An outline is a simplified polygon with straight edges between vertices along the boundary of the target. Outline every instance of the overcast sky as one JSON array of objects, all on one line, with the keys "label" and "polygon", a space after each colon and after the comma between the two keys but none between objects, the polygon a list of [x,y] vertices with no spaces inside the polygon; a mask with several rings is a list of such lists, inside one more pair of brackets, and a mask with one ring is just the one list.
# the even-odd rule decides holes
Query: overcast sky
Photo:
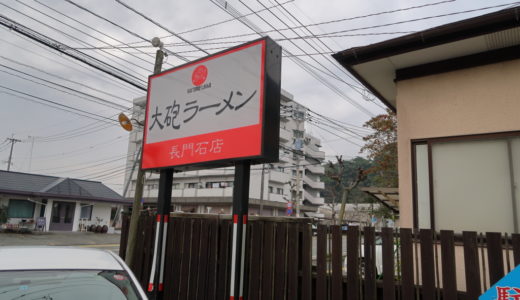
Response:
[{"label": "overcast sky", "polygon": [[[362,136],[367,133],[360,128],[370,117],[384,112],[383,105],[364,93],[359,83],[353,81],[331,57],[329,53],[393,38],[455,21],[488,13],[515,5],[513,1],[465,0],[450,1],[360,0],[296,0],[292,1],[256,0],[228,1],[228,13],[219,7],[220,0],[142,1],[123,0],[126,4],[211,54],[259,37],[251,28],[257,29],[276,40],[293,57],[284,57],[282,63],[282,88],[294,95],[294,99],[318,114],[347,123],[347,127]],[[146,95],[143,91],[0,26],[0,169],[6,169],[10,146],[5,139],[13,137],[22,141],[14,145],[11,171],[17,171],[102,181],[120,193],[123,189],[123,174],[127,152],[128,134],[113,121],[118,113],[130,107],[132,99]],[[155,50],[143,38],[161,37],[168,50],[192,60],[206,55],[113,0],[52,0],[0,0],[0,11],[3,16],[120,70],[143,85],[153,68]],[[328,159],[338,154],[348,158],[359,155],[359,148],[363,143],[359,137],[321,124],[308,124],[306,129],[321,140]],[[289,39],[312,35],[298,24],[329,23],[306,27],[316,35],[332,35],[318,39]],[[237,20],[221,22],[232,18],[229,11],[244,15],[264,9],[245,18],[251,29]],[[167,58],[164,69],[178,65],[184,62],[170,54]],[[296,64],[306,65],[308,70],[314,70],[314,76]],[[275,32],[288,26],[301,28]],[[107,19],[103,20],[80,7]],[[118,49],[97,49],[114,46]],[[317,73],[322,82],[315,78]]]}]

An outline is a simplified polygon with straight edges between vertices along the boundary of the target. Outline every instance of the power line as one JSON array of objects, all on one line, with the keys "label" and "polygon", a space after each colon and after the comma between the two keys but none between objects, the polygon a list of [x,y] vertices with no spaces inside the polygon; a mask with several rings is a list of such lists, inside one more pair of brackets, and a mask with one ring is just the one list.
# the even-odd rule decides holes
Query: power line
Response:
[{"label": "power line", "polygon": [[[250,40],[217,41],[215,42],[206,42],[207,39],[202,40],[195,40],[191,42],[199,46],[204,45],[215,45],[230,44],[225,46],[219,47],[208,48],[204,48],[204,50],[219,50],[228,48],[238,44],[250,42]],[[113,45],[111,46],[80,47],[76,47],[73,49],[82,50],[113,49],[133,49],[156,48],[151,45],[127,46],[123,46]],[[361,36],[390,35],[401,34],[408,34],[417,32],[415,31],[393,31],[391,32],[382,32],[360,33],[345,35],[350,37]],[[306,56],[313,55],[332,54],[338,51],[330,50],[332,51],[326,51],[316,52],[305,54],[294,54],[291,56]],[[180,42],[181,43],[165,43],[164,46],[167,47],[176,47],[189,46],[188,44]],[[200,52],[197,50],[184,50],[180,51],[176,51],[176,53],[191,53]],[[151,53],[139,51],[132,54],[149,54]],[[273,38],[274,41],[284,41],[287,39]],[[226,39],[229,37],[224,37],[222,38],[216,38],[219,39]],[[296,40],[305,38],[293,38]],[[202,56],[192,56],[195,57],[204,57]]]},{"label": "power line", "polygon": [[[443,17],[474,12],[496,8],[507,6],[518,3],[520,2],[513,2],[509,3],[500,5],[483,7],[475,9],[467,10],[451,13],[430,16],[383,24],[379,25],[375,25],[344,30],[319,34],[315,35],[318,37],[326,37],[330,38],[335,37],[340,37],[353,36],[348,34],[344,35],[335,35],[338,33],[342,33],[378,28],[385,27],[402,24],[421,21],[426,20]],[[231,35],[218,37],[208,38],[201,41],[211,41],[218,40],[241,37],[253,36],[258,34],[261,35],[265,35],[276,32],[277,30],[282,31],[286,31],[288,30],[301,28],[304,26],[297,26],[288,28],[280,29],[276,29],[264,31],[260,31],[256,33],[250,33]],[[278,41],[283,41],[303,39],[311,39],[316,38],[311,35],[306,36],[298,37],[291,37],[287,38],[275,39]],[[317,26],[322,24],[323,22],[318,23],[305,25],[306,26]],[[214,4],[216,0],[212,0]],[[228,8],[231,5],[227,4]],[[225,1],[223,0],[217,0],[219,1]],[[221,9],[223,8],[219,6]]]},{"label": "power line", "polygon": [[37,79],[75,92],[89,97],[94,98],[92,99],[88,98],[68,92],[45,84],[5,71],[1,70],[0,71],[1,72],[35,83],[64,93],[75,96],[88,101],[91,101],[98,104],[104,105],[108,107],[118,109],[122,109],[126,110],[128,107],[97,97],[63,85],[50,81],[44,79],[9,67],[2,64],[0,66],[20,73]]},{"label": "power line", "polygon": [[121,97],[112,93],[107,92],[90,86],[77,81],[72,80],[55,74],[36,67],[32,65],[26,64],[16,60],[9,58],[0,55],[0,58],[2,58],[16,64],[29,68],[33,69],[40,72],[58,79],[78,85],[89,89],[109,96],[122,100],[126,102],[130,102],[129,100]]},{"label": "power line", "polygon": [[[360,105],[345,94],[342,91],[315,72],[302,63],[300,58],[295,57],[291,57],[292,62],[293,61],[304,70],[343,99],[351,104],[357,108],[361,111],[369,115],[373,115],[372,113],[362,106]],[[240,16],[240,12],[223,0],[211,0],[211,2],[224,11],[231,15],[236,17]],[[257,26],[253,24],[246,18],[243,18],[239,20],[246,26],[258,34],[261,30]],[[291,54],[288,50],[282,49],[283,53],[287,53]],[[260,18],[265,22],[272,27],[272,25],[264,19]]]},{"label": "power line", "polygon": [[[437,18],[456,15],[474,12],[496,8],[507,6],[519,3],[518,1],[510,3],[499,5],[483,7],[475,9],[460,11],[456,12],[437,15],[418,18],[401,21],[383,24],[355,28],[351,29],[335,31],[318,35],[316,36],[323,37],[342,37],[336,34],[342,33],[362,30],[378,28],[408,23],[427,20]],[[311,36],[306,36],[305,38],[314,38]]]},{"label": "power line", "polygon": [[84,63],[94,68],[121,80],[139,89],[145,91],[147,90],[146,85],[143,81],[123,71],[100,60],[68,46],[45,35],[35,31],[3,15],[0,15],[0,25],[17,32],[39,43],[55,50],[68,56]]},{"label": "power line", "polygon": [[[120,88],[127,90],[128,92],[135,93],[135,90],[130,89],[130,87],[134,88],[136,87],[124,85],[119,81],[105,73],[96,72],[100,70],[89,68],[81,64],[77,64],[71,61],[71,57],[59,55],[63,60],[74,63],[74,65],[68,65],[62,62],[47,56],[41,54],[26,48],[10,42],[4,39],[0,38],[0,40],[22,50],[55,63],[65,67],[79,72],[90,77],[94,75],[99,77],[101,75],[105,77],[102,79],[109,81],[113,84]],[[50,48],[46,47],[32,40],[25,36],[13,31],[9,31],[7,28],[1,27],[3,31],[4,30],[11,33],[35,46],[48,52],[53,55],[59,54],[55,52]]]},{"label": "power line", "polygon": [[[55,142],[65,140],[69,140],[69,139],[87,135],[98,132],[105,129],[115,125],[113,124],[108,124],[98,121],[89,124],[85,126],[83,126],[52,135],[43,137],[40,137],[36,139],[39,142]],[[110,118],[115,118],[119,114],[114,114],[116,115],[110,116]]]},{"label": "power line", "polygon": [[317,126],[316,127],[329,133],[344,140],[361,148],[362,146],[344,137],[337,134],[314,123],[313,126]]},{"label": "power line", "polygon": [[[1,88],[21,94],[38,100],[40,101],[35,101],[42,104],[44,103],[40,102],[41,101],[52,104],[57,106],[50,106],[62,110],[68,109],[66,111],[82,116],[90,118],[97,120],[102,120],[106,122],[113,122],[117,123],[117,121],[104,116],[100,115],[70,106],[40,97],[30,94],[14,89],[1,85],[0,84],[0,88]],[[5,93],[10,94],[16,97],[20,97],[18,95],[3,91]],[[29,98],[21,97],[20,98],[28,99]]]},{"label": "power line", "polygon": [[[342,82],[352,87],[352,85],[343,80],[328,68],[312,56],[309,56],[308,53],[295,43],[291,41],[291,43],[299,49],[305,54],[319,65],[330,73],[333,77]],[[287,23],[280,18],[263,4],[259,1],[258,1],[264,8],[283,24],[288,28],[290,27]],[[310,42],[304,39],[303,41],[313,49],[316,51],[321,51],[317,49],[310,43]],[[275,27],[272,25],[263,18],[261,17],[257,14],[257,16],[261,18],[267,25],[268,23],[271,28]],[[239,0],[239,2],[246,6],[249,10],[253,11],[250,7],[245,4],[242,0]],[[296,30],[291,29],[292,32],[298,36],[300,35],[295,31]],[[285,39],[286,35],[280,32],[280,30],[276,31],[283,36]],[[330,60],[330,58],[326,57],[326,58]],[[343,68],[341,68],[344,72],[345,72]]]},{"label": "power line", "polygon": [[[106,45],[110,45],[109,43],[77,28],[71,25],[66,23],[46,14],[35,8],[27,4],[20,1],[21,0],[15,0],[18,2],[44,15],[49,17],[58,22],[84,34]],[[66,18],[82,25],[98,33],[113,39],[113,38],[104,33],[100,31],[69,16],[60,12],[53,8],[45,4],[38,1],[39,0],[33,0],[41,5],[58,14]],[[119,50],[134,57],[148,64],[154,65],[153,63],[126,51]],[[137,65],[136,66],[147,71],[149,70]],[[120,42],[119,40],[116,41]]]},{"label": "power line", "polygon": [[[316,26],[333,23],[353,20],[388,14],[427,7],[430,6],[434,6],[442,4],[457,1],[455,0],[447,0],[443,1],[425,4],[423,5],[413,6],[405,8],[379,12],[346,18],[326,21],[322,22],[312,23],[304,26]],[[260,10],[245,14],[240,17],[233,17],[229,19],[219,22],[208,25],[203,26],[192,29],[179,33],[180,34],[184,34],[208,28],[236,20],[253,15],[254,14],[265,11],[267,9],[260,9]],[[280,7],[293,1],[288,1],[282,3],[278,5],[274,5],[268,8]],[[275,31],[269,31],[261,33],[264,34]],[[132,42],[128,44],[142,43],[140,42]],[[255,34],[246,34],[245,36],[250,36]],[[292,27],[293,29],[297,29],[299,27]],[[228,37],[217,38],[217,39],[228,38]],[[165,38],[170,36],[164,36]]]},{"label": "power line", "polygon": [[203,49],[193,44],[178,34],[175,33],[170,30],[169,29],[150,18],[145,15],[141,12],[138,11],[120,0],[115,0],[115,1],[123,6],[128,9],[142,17],[153,24],[162,29],[168,32],[173,36],[192,46],[202,52],[208,55],[209,55],[209,53]]},{"label": "power line", "polygon": [[[40,24],[51,29],[52,30],[57,32],[64,36],[68,37],[68,38],[77,42],[82,45],[93,46],[93,45],[86,42],[57,28],[28,15],[3,3],[0,3],[2,5]],[[146,70],[140,66],[134,63],[117,56],[109,52],[104,50],[99,50],[108,55],[123,61],[127,63]],[[126,69],[131,72],[136,72],[136,71],[114,60],[109,58],[105,55],[100,53],[96,53],[106,58],[116,64]],[[41,12],[40,13],[50,18],[56,20],[56,19],[45,14]],[[63,24],[68,25],[62,22],[58,20],[57,22],[63,23]]]},{"label": "power line", "polygon": [[[309,54],[305,51],[302,52],[315,61],[321,66],[325,68],[330,74],[334,74],[333,78],[334,78],[345,84],[351,88],[358,93],[362,94],[358,89],[365,90],[362,88],[354,85],[342,79],[337,75],[329,69],[322,64],[317,61],[314,57],[307,55]],[[353,79],[353,77],[342,67],[338,66],[337,62],[332,60],[332,58],[328,55],[324,55],[320,55],[325,58],[329,62],[344,74]],[[268,10],[270,13],[287,27],[289,28],[290,26],[274,13],[269,8]],[[318,52],[323,50],[322,48],[318,49],[308,40],[304,39],[303,41],[313,49]],[[301,25],[303,25],[299,20],[284,7],[281,8],[291,16],[291,17]],[[319,39],[317,40],[320,42],[330,51],[333,50]],[[300,38],[300,34],[293,29],[290,30]],[[304,27],[311,35],[315,35],[308,28],[304,26]],[[263,7],[267,7],[259,1],[258,1]],[[292,44],[296,45],[295,43],[291,41]],[[279,10],[280,12],[280,8],[276,8]],[[243,2],[239,0],[241,3]],[[286,37],[285,35],[282,36]]]},{"label": "power line", "polygon": [[100,147],[101,146],[107,146],[120,141],[124,136],[117,136],[119,137],[111,138],[108,140],[95,144],[80,148],[76,149],[66,152],[56,153],[34,157],[35,158],[42,160],[48,160],[50,159],[55,160],[56,157],[64,158],[65,157],[71,157],[79,155],[82,155],[87,152],[91,152],[92,150]]},{"label": "power line", "polygon": [[[338,65],[337,61],[333,60],[330,55],[326,55],[322,54],[321,56],[352,80],[355,82],[358,82],[353,76],[342,67]],[[284,11],[293,19],[299,24],[308,32],[313,36],[316,36],[312,31],[297,18],[289,11],[284,7],[282,5],[281,9],[277,8],[279,11],[282,10]],[[365,96],[365,93],[371,93],[364,88],[354,85],[343,80],[339,80],[346,84],[356,92],[362,96]],[[308,41],[304,39],[305,42],[310,45],[314,50],[318,51],[323,51],[322,46],[319,50],[310,44],[310,41],[317,43],[318,42],[324,46],[327,50],[332,51],[330,47],[320,39],[316,38],[317,39]],[[274,14],[275,13],[270,12],[281,21],[283,21]],[[299,37],[301,36],[294,30],[292,30]],[[277,0],[274,0],[277,4]]]},{"label": "power line", "polygon": [[[90,29],[117,42],[136,50],[140,53],[144,54],[154,59],[156,58],[152,55],[148,53],[144,52],[137,48],[133,47],[126,43],[122,41],[95,28],[89,25],[75,19],[45,4],[38,0],[34,0],[34,1],[43,6],[57,13]],[[146,61],[147,62],[153,65],[154,63]],[[126,51],[124,52],[130,54],[130,52]],[[113,47],[114,46],[107,43],[109,45]],[[172,67],[174,65],[168,64]]]},{"label": "power line", "polygon": [[[109,23],[140,39],[146,42],[149,42],[149,39],[147,39],[140,35],[132,31],[131,31],[124,27],[106,18],[105,18],[89,9],[74,2],[70,0],[63,0],[75,6],[80,9],[89,13]],[[164,50],[166,51],[170,54],[171,54],[180,59],[186,62],[190,61],[189,60],[180,55],[177,54],[168,50]]]},{"label": "power line", "polygon": [[[181,35],[213,27],[223,24],[231,22],[237,20],[237,18],[233,17],[222,21],[210,24],[195,28],[178,33],[180,35]],[[246,17],[255,14],[253,13],[264,11],[264,9],[260,10],[252,13],[246,14],[242,17]],[[284,5],[296,1],[294,0],[290,0],[288,1],[284,2],[280,5]],[[141,41],[137,41],[133,42],[127,43],[133,45],[138,44],[143,42]],[[160,39],[172,37],[174,35],[167,35],[159,38],[162,38]],[[116,47],[118,46],[120,45],[116,45]],[[137,46],[135,47],[139,47],[141,46]],[[270,7],[271,8],[275,6]],[[239,42],[242,43],[244,42]]]},{"label": "power line", "polygon": [[[21,0],[16,0],[16,1],[29,8],[52,19],[61,24],[73,29],[102,43],[106,45],[110,45],[109,43],[90,34],[73,26],[55,18],[25,3],[20,1]],[[117,56],[111,55],[134,66],[142,69],[147,71],[149,70],[130,61]],[[135,55],[129,53],[123,50],[119,50],[130,55],[142,61],[153,65],[153,63]],[[67,18],[72,20],[83,25],[84,24],[74,19],[51,8],[50,9]],[[95,29],[89,26],[85,25],[90,29],[99,32]],[[38,4],[46,6],[40,3]],[[109,52],[104,52],[107,53]]]}]

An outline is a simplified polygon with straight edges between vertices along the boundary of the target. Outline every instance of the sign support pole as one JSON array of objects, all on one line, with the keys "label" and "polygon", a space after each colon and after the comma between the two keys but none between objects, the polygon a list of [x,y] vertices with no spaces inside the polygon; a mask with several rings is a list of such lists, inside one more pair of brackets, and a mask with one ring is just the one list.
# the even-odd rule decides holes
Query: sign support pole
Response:
[{"label": "sign support pole", "polygon": [[174,171],[172,169],[165,169],[160,171],[157,211],[156,222],[156,227],[153,259],[149,282],[147,290],[151,299],[163,299],[163,290],[164,286],[163,281],[167,232],[170,213],[173,176]]},{"label": "sign support pole", "polygon": [[235,172],[233,192],[233,224],[232,247],[231,273],[230,284],[230,300],[243,300],[244,275],[245,238],[248,214],[249,195],[250,175],[250,161],[244,161],[235,163]]}]

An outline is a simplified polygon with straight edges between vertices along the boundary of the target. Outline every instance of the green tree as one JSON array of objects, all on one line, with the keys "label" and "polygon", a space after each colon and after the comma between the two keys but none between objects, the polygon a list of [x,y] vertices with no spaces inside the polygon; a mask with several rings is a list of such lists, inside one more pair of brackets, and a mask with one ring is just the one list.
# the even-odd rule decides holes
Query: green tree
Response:
[{"label": "green tree", "polygon": [[376,116],[366,122],[363,126],[372,129],[374,132],[363,138],[365,144],[359,152],[366,153],[368,159],[373,161],[373,166],[367,170],[367,174],[373,174],[374,185],[381,187],[398,187],[397,151],[397,119],[394,112],[387,110],[387,113]]},{"label": "green tree", "polygon": [[0,224],[4,224],[7,223],[8,220],[7,207],[3,205],[0,205]]}]

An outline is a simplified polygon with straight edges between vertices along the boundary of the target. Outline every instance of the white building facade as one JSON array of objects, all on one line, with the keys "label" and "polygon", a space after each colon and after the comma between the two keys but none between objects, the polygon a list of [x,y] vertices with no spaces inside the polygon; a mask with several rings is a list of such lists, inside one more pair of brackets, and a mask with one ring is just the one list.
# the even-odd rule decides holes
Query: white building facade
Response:
[{"label": "white building facade", "polygon": [[120,205],[130,205],[123,197],[100,182],[35,174],[16,172],[0,171],[0,209],[6,209],[8,219],[6,224],[0,224],[0,228],[25,228],[31,230],[35,229],[45,231],[78,231],[85,230],[87,226],[93,225],[106,226],[109,231],[112,225],[112,217]]},{"label": "white building facade", "polygon": [[[293,100],[293,96],[282,90],[281,105],[280,134],[280,159],[278,163],[251,166],[249,213],[254,215],[277,216],[286,216],[288,206],[293,205],[293,216],[300,209],[300,216],[320,217],[316,210],[325,202],[321,194],[324,189],[324,183],[320,181],[320,176],[324,174],[324,168],[322,164],[325,158],[325,153],[320,150],[320,140],[307,133],[305,129],[305,119],[307,115],[307,109]],[[173,182],[172,197],[173,210],[198,213],[217,213],[227,214],[231,213],[234,175],[234,167],[212,169],[175,173]],[[135,182],[137,174],[137,167],[135,161],[142,142],[142,127],[136,125],[130,134],[125,179],[125,185],[130,181],[127,198],[132,198],[135,193]],[[143,197],[145,206],[152,206],[157,202],[159,174],[154,172],[147,172],[144,187]],[[144,118],[145,97],[134,99],[133,118],[142,122]]]}]

